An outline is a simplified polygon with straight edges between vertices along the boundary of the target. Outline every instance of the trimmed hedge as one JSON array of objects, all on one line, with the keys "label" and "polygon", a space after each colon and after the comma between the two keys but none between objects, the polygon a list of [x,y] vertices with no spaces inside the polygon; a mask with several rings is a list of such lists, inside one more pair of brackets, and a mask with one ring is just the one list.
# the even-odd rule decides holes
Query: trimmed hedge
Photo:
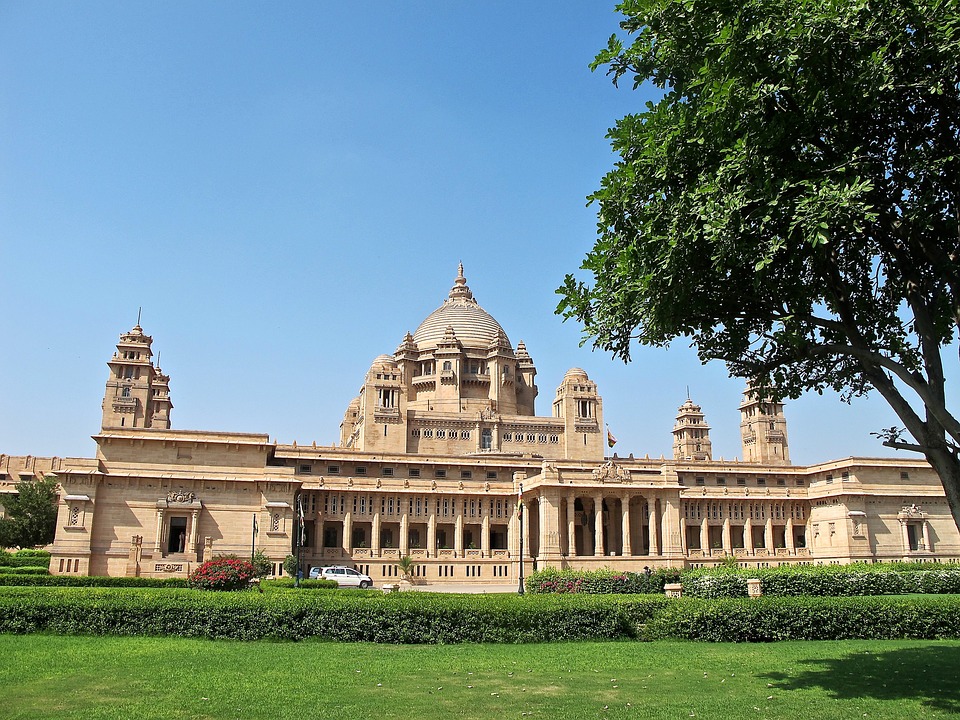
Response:
[{"label": "trimmed hedge", "polygon": [[187,588],[188,584],[186,579],[176,578],[109,577],[97,576],[55,575],[34,575],[0,574],[0,586],[78,587],[90,588],[97,587],[154,588]]},{"label": "trimmed hedge", "polygon": [[765,642],[787,640],[887,639],[927,639],[960,638],[960,598],[949,596],[927,597],[916,596],[892,598],[870,597],[790,597],[713,600],[682,598],[663,608],[644,628],[645,639],[680,639],[716,642]]},{"label": "trimmed hedge", "polygon": [[50,552],[39,550],[24,549],[15,553],[11,553],[4,551],[0,551],[0,567],[39,567],[48,568],[50,559]]},{"label": "trimmed hedge", "polygon": [[867,597],[847,598],[802,597],[712,600],[633,595],[456,595],[413,592],[384,595],[379,593],[211,593],[185,589],[163,590],[100,588],[0,588],[0,632],[20,633],[46,632],[91,635],[156,635],[250,640],[254,639],[360,641],[387,643],[533,642],[615,639],[680,639],[717,642],[765,642],[783,640],[960,638],[960,596]]},{"label": "trimmed hedge", "polygon": [[[300,583],[300,589],[312,590],[323,589],[338,589],[339,585],[335,580],[321,579],[302,579]],[[295,589],[296,586],[294,578],[288,577],[281,577],[262,581],[262,584],[265,589],[271,587],[281,589]]]},{"label": "trimmed hedge", "polygon": [[664,592],[664,584],[678,582],[681,576],[681,570],[670,568],[658,569],[650,574],[616,571],[609,569],[589,571],[560,570],[549,568],[533,573],[526,578],[525,585],[527,592],[536,594],[555,593],[620,594],[634,594],[639,593],[660,594]]},{"label": "trimmed hedge", "polygon": [[684,596],[711,599],[747,597],[747,578],[759,578],[764,596],[863,596],[888,594],[897,595],[916,593],[927,594],[960,594],[960,566],[924,563],[906,563],[872,564],[857,563],[846,565],[786,565],[774,568],[715,567],[680,571],[675,569],[659,570],[649,575],[602,570],[589,572],[546,570],[533,573],[527,580],[527,589],[534,593],[662,593],[664,582],[682,582]]},{"label": "trimmed hedge", "polygon": [[190,590],[153,591],[136,589],[7,588],[0,591],[0,632],[18,633],[51,632],[63,634],[111,635],[160,635],[207,638],[300,640],[310,638],[339,641],[364,641],[386,643],[535,642],[638,638],[643,625],[670,602],[667,598],[644,596],[580,596],[576,597],[407,593],[213,593]]},{"label": "trimmed hedge", "polygon": [[0,575],[49,575],[49,571],[47,567],[25,566],[4,566],[0,568]]}]

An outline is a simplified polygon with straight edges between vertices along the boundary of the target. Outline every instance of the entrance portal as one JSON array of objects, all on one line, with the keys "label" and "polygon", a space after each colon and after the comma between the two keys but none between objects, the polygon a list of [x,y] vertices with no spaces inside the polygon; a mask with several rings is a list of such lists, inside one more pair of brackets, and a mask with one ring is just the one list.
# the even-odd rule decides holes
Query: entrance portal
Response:
[{"label": "entrance portal", "polygon": [[187,517],[171,517],[169,528],[167,553],[182,553],[186,551],[187,535],[186,537]]}]

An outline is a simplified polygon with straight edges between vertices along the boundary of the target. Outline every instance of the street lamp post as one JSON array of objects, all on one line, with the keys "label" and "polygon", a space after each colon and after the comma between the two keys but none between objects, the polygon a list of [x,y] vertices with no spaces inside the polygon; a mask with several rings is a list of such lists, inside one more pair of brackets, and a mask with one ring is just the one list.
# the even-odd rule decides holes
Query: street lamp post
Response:
[{"label": "street lamp post", "polygon": [[518,594],[523,595],[525,591],[524,586],[524,545],[523,522],[523,502],[522,498],[523,486],[520,482],[518,494],[518,509],[519,553],[519,575]]}]

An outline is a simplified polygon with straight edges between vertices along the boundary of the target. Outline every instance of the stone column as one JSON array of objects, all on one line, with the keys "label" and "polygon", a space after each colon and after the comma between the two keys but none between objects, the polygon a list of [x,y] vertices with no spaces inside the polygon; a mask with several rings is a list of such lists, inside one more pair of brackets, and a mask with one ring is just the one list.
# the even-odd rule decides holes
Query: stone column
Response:
[{"label": "stone column", "polygon": [[621,530],[622,538],[622,554],[627,557],[633,555],[630,530],[631,528],[630,503],[630,495],[626,493],[621,497],[622,509],[622,526]]},{"label": "stone column", "polygon": [[164,509],[157,509],[157,516],[156,530],[155,549],[156,552],[162,552],[163,533],[164,515]]},{"label": "stone column", "polygon": [[576,526],[575,503],[575,495],[571,492],[567,498],[567,553],[568,557],[572,557],[576,556]]},{"label": "stone column", "polygon": [[463,536],[463,515],[459,508],[460,504],[459,499],[455,502],[458,508],[455,523],[455,556],[461,559],[464,555]]},{"label": "stone column", "polygon": [[374,495],[373,504],[374,511],[371,526],[371,553],[373,557],[380,557],[381,553],[381,541],[380,537],[381,531],[381,524],[380,507],[378,502],[378,498]]},{"label": "stone column", "polygon": [[428,517],[427,536],[427,548],[429,557],[435,557],[437,553],[436,542],[436,523],[435,500],[431,497],[431,504]]},{"label": "stone column", "polygon": [[343,553],[348,556],[352,556],[352,510],[347,510],[344,515],[343,522],[343,531],[342,544]]},{"label": "stone column", "polygon": [[595,494],[594,499],[595,523],[595,535],[594,556],[599,557],[604,555],[604,543],[605,541],[603,523],[603,498],[602,494]]},{"label": "stone column", "polygon": [[725,554],[731,555],[733,554],[731,534],[731,524],[729,516],[728,516],[723,519],[722,540],[722,544]]},{"label": "stone column", "polygon": [[929,551],[932,549],[930,544],[929,529],[929,523],[925,520],[921,520],[921,530],[923,546],[921,549]]},{"label": "stone column", "polygon": [[406,509],[407,498],[404,498],[405,509],[401,515],[400,524],[400,536],[399,547],[401,556],[409,555],[409,524],[408,513]]},{"label": "stone column", "polygon": [[648,507],[649,519],[648,523],[649,529],[649,555],[655,556],[660,554],[657,533],[658,522],[656,510],[656,499],[651,496],[648,500]]},{"label": "stone column", "polygon": [[752,522],[750,518],[746,516],[744,523],[744,545],[748,553],[752,556],[754,549],[752,527]]},{"label": "stone column", "polygon": [[481,546],[482,556],[486,558],[490,557],[491,555],[490,520],[489,513],[485,510],[482,517],[481,538]]},{"label": "stone column", "polygon": [[324,541],[325,522],[321,517],[321,519],[316,520],[317,544],[316,542],[317,551],[321,556],[323,555]]},{"label": "stone column", "polygon": [[[524,557],[532,557],[530,541],[530,508],[528,504],[524,502],[523,509],[523,520],[521,529],[523,540]],[[518,546],[519,544],[519,537],[518,539]]]},{"label": "stone column", "polygon": [[675,505],[672,499],[669,496],[663,499],[663,504],[662,521],[661,525],[663,532],[663,554],[679,556],[682,552],[682,545],[680,539],[680,518],[678,505]]},{"label": "stone column", "polygon": [[701,550],[708,554],[710,553],[709,540],[709,520],[706,511],[701,519],[700,536],[700,544]]},{"label": "stone column", "polygon": [[768,508],[767,518],[766,519],[764,535],[765,535],[765,546],[769,554],[774,554],[773,522],[771,508]]},{"label": "stone column", "polygon": [[785,527],[785,545],[792,555],[795,550],[794,525],[792,516],[788,514]]},{"label": "stone column", "polygon": [[191,525],[189,537],[189,547],[184,549],[188,552],[197,552],[198,540],[199,539],[198,532],[199,509],[194,509],[191,514]]},{"label": "stone column", "polygon": [[905,521],[901,521],[901,532],[903,548],[905,553],[910,551],[910,544],[908,530],[908,523]]}]

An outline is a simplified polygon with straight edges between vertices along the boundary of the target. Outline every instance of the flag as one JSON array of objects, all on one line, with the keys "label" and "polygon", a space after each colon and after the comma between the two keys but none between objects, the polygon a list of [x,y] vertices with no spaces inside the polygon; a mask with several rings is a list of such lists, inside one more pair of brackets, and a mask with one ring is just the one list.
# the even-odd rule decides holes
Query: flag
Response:
[{"label": "flag", "polygon": [[608,447],[613,448],[617,442],[617,438],[613,435],[608,426],[607,427],[607,437]]},{"label": "flag", "polygon": [[254,536],[258,534],[258,526],[257,517],[255,513],[253,516],[253,532]]},{"label": "flag", "polygon": [[523,487],[521,482],[518,486],[517,501],[517,509],[522,508],[522,499]]},{"label": "flag", "polygon": [[306,545],[304,514],[302,500],[302,496],[298,496],[297,503],[300,529],[300,546],[302,547]]}]

